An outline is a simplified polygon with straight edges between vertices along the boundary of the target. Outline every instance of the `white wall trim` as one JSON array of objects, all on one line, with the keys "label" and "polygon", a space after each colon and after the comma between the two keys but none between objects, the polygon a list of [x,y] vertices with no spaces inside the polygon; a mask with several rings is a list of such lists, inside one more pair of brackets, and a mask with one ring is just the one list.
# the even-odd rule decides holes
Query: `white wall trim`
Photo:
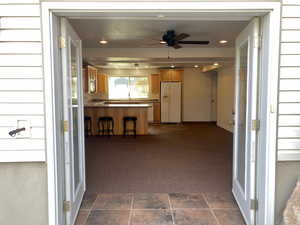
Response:
[{"label": "white wall trim", "polygon": [[[56,133],[54,107],[54,97],[53,88],[54,82],[53,54],[51,46],[51,36],[52,32],[51,28],[52,16],[55,12],[59,15],[75,15],[81,12],[92,12],[115,11],[130,12],[135,11],[162,12],[165,10],[177,12],[231,12],[270,13],[272,26],[275,30],[280,22],[280,2],[184,2],[170,2],[133,2],[135,1],[127,2],[120,2],[42,2],[42,19],[44,68],[44,72],[46,127],[46,146],[47,160],[48,182],[48,212],[49,216],[48,221],[49,225],[58,225],[58,209],[57,204],[58,200],[57,191],[57,151],[55,144]],[[275,187],[275,182],[276,144],[277,138],[276,134],[277,130],[277,112],[276,108],[277,104],[277,87],[278,83],[276,78],[272,80],[269,78],[271,88],[267,106],[274,106],[275,112],[267,115],[269,119],[267,127],[267,148],[270,158],[269,167],[267,173],[266,187]],[[269,74],[276,76],[278,73],[279,39],[276,35],[270,41],[273,46],[270,56],[269,69]],[[264,224],[258,225],[270,225],[274,218],[274,204],[275,206],[274,192],[270,191],[270,196],[265,197],[268,210],[264,211],[266,219]]]}]

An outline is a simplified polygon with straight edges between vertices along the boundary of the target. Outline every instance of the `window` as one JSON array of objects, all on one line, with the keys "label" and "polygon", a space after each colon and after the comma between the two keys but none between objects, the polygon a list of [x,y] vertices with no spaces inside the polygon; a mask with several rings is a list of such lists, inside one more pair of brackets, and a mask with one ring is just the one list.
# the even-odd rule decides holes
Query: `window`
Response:
[{"label": "window", "polygon": [[119,77],[115,76],[111,76],[110,78],[109,76],[109,99],[129,99],[148,98],[149,96],[149,82],[148,77],[133,77],[125,76]]}]

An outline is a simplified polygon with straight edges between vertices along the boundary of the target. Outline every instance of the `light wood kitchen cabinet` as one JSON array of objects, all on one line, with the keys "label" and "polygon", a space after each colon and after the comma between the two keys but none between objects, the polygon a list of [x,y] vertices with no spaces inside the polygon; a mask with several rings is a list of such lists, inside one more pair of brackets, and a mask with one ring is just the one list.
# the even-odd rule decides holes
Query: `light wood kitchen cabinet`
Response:
[{"label": "light wood kitchen cabinet", "polygon": [[155,102],[154,104],[153,102],[153,122],[156,123],[160,123],[161,121],[161,109],[160,104],[159,102]]},{"label": "light wood kitchen cabinet", "polygon": [[83,80],[83,89],[84,93],[88,93],[88,77],[87,68],[83,68],[82,70]]},{"label": "light wood kitchen cabinet", "polygon": [[159,97],[160,95],[160,75],[158,74],[151,74],[151,91],[152,97]]},{"label": "light wood kitchen cabinet", "polygon": [[183,70],[175,69],[163,69],[165,70],[160,70],[160,78],[162,82],[181,82],[182,80]]},{"label": "light wood kitchen cabinet", "polygon": [[97,83],[97,93],[102,94],[107,94],[108,90],[108,79],[107,75],[99,73],[98,72]]},{"label": "light wood kitchen cabinet", "polygon": [[90,66],[86,66],[84,69],[84,92],[86,93],[95,94],[97,91],[97,79],[98,69],[97,69],[94,67]]}]

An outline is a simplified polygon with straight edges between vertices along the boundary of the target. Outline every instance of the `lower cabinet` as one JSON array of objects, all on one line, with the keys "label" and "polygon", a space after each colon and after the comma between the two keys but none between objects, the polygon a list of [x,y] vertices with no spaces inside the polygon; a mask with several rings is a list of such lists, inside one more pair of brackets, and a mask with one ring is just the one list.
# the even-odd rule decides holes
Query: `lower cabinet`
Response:
[{"label": "lower cabinet", "polygon": [[160,123],[161,121],[161,114],[160,110],[161,111],[160,107],[160,103],[158,102],[154,103],[153,104],[153,122],[156,123]]}]

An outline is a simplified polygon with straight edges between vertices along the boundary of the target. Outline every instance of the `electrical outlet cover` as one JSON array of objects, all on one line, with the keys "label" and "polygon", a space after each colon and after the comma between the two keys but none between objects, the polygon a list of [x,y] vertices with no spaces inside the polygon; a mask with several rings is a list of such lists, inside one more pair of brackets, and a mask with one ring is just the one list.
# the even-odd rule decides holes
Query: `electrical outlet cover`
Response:
[{"label": "electrical outlet cover", "polygon": [[28,120],[17,120],[17,126],[18,130],[20,128],[25,128],[25,131],[23,131],[19,132],[16,136],[16,138],[30,138],[31,136],[31,130],[30,121]]}]

